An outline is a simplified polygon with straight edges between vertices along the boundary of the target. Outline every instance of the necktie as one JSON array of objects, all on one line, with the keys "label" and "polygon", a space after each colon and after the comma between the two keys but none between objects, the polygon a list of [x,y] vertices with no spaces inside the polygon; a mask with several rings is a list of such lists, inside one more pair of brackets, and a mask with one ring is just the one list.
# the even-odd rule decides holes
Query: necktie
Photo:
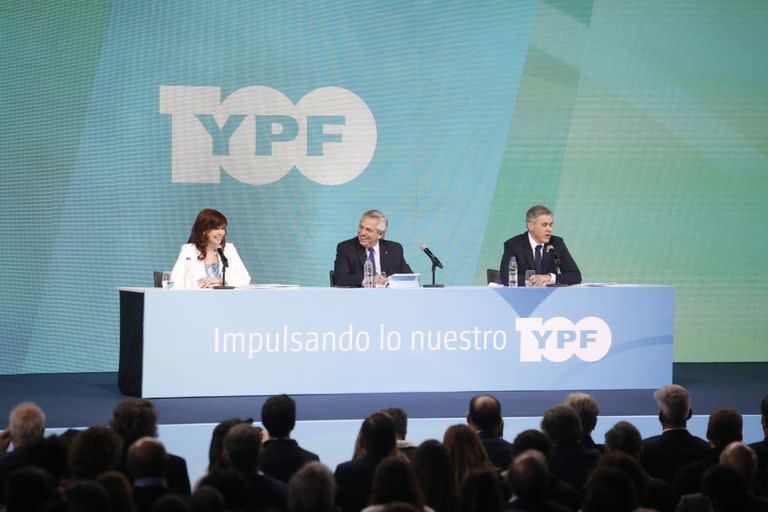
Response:
[{"label": "necktie", "polygon": [[542,260],[542,245],[537,245],[535,248],[534,262],[535,266],[535,270],[537,275],[543,275]]},{"label": "necktie", "polygon": [[372,271],[373,275],[376,275],[377,273],[375,258],[375,256],[373,248],[369,248],[368,251],[368,259],[370,260],[372,267]]}]

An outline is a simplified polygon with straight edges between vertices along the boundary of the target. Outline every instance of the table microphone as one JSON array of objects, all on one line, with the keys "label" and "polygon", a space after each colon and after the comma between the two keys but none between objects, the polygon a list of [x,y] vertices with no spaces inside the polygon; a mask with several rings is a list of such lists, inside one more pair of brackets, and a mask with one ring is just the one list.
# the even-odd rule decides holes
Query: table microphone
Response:
[{"label": "table microphone", "polygon": [[228,266],[228,260],[224,254],[224,252],[221,246],[217,244],[216,249],[216,250],[221,260],[224,267],[227,268]]},{"label": "table microphone", "polygon": [[431,251],[426,244],[422,244],[421,243],[420,248],[430,259],[435,266],[440,268],[440,270],[444,268],[442,264],[439,260]]}]

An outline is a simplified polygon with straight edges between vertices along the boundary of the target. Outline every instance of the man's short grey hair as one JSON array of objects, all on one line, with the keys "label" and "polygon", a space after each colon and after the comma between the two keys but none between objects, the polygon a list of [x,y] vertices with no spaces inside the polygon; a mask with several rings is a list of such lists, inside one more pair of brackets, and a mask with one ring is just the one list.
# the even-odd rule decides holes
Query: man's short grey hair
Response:
[{"label": "man's short grey hair", "polygon": [[526,224],[530,222],[533,223],[542,215],[548,215],[552,216],[553,214],[551,210],[545,206],[541,205],[534,205],[527,210],[526,217]]},{"label": "man's short grey hair", "polygon": [[720,464],[727,466],[737,471],[744,476],[745,480],[750,483],[757,471],[757,456],[753,449],[745,443],[739,441],[735,441],[727,445],[725,449],[721,452],[719,459]]},{"label": "man's short grey hair", "polygon": [[594,430],[600,410],[598,402],[589,394],[577,392],[569,394],[564,401],[564,404],[570,406],[576,410],[581,420],[583,431],[585,435],[590,433]]},{"label": "man's short grey hair", "polygon": [[385,234],[388,226],[388,220],[385,214],[378,210],[368,210],[362,214],[361,218],[368,217],[378,219],[377,230],[381,232]]},{"label": "man's short grey hair", "polygon": [[687,420],[690,409],[690,396],[687,390],[681,386],[675,384],[671,384],[660,388],[655,391],[653,396],[657,403],[659,410],[667,421],[679,424],[684,424]]},{"label": "man's short grey hair", "polygon": [[9,416],[9,423],[11,431],[12,440],[15,446],[29,443],[41,438],[45,429],[45,415],[40,407],[31,402],[23,402],[16,406],[11,412]]}]

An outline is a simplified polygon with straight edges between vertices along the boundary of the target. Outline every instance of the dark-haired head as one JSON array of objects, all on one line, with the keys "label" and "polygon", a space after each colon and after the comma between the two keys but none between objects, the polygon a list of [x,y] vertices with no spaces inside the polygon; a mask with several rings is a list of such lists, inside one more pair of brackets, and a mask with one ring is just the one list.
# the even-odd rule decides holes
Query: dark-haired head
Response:
[{"label": "dark-haired head", "polygon": [[[188,241],[188,243],[194,244],[200,253],[199,259],[204,260],[209,241],[207,236],[209,231],[220,228],[226,229],[228,222],[227,218],[220,212],[214,209],[206,208],[199,212],[194,222]],[[220,243],[222,249],[226,244],[226,233]]]},{"label": "dark-haired head", "polygon": [[270,438],[284,438],[288,437],[295,426],[296,418],[296,408],[295,401],[288,395],[282,394],[268,398],[263,405],[261,412],[261,422],[269,433]]},{"label": "dark-haired head", "polygon": [[396,436],[394,423],[390,417],[384,413],[379,412],[369,415],[364,421],[361,431],[363,443],[367,456],[371,457],[376,460],[380,460],[394,452],[396,445]]}]

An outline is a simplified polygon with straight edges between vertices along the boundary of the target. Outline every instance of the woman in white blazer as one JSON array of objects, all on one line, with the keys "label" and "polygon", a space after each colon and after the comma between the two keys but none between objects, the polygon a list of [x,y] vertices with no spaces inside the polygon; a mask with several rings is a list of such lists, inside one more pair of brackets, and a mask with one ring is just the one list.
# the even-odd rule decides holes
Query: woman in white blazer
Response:
[{"label": "woman in white blazer", "polygon": [[229,265],[226,270],[226,284],[234,286],[247,286],[250,282],[250,276],[241,259],[234,245],[226,242],[226,229],[228,222],[223,214],[213,209],[203,209],[198,214],[191,231],[187,244],[181,246],[180,252],[172,271],[171,279],[174,284],[174,288],[185,288],[185,274],[187,257],[191,260],[192,274],[192,288],[210,288],[222,284],[222,263],[217,252],[218,247],[222,248]]}]

